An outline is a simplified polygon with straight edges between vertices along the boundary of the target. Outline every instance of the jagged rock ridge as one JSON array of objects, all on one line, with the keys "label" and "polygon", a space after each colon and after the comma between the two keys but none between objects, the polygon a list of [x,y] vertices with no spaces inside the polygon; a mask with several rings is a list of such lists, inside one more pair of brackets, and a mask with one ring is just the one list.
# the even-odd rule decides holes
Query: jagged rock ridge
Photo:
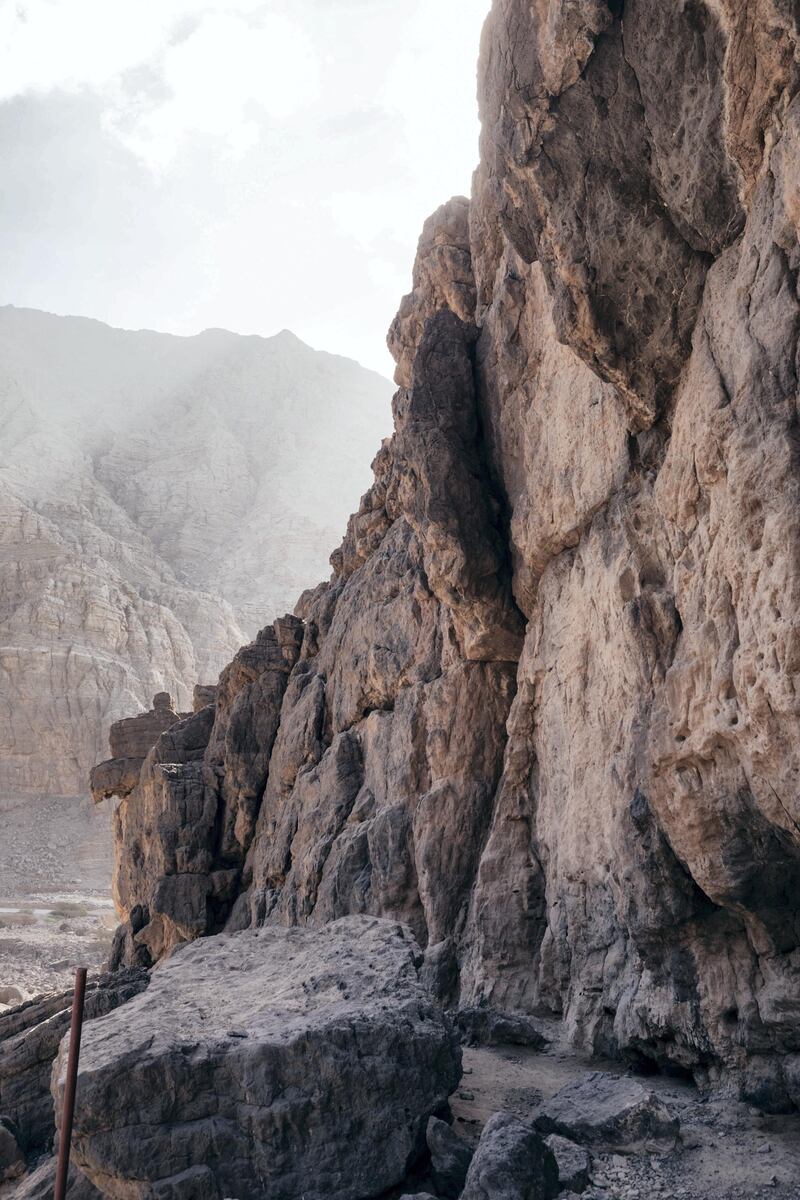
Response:
[{"label": "jagged rock ridge", "polygon": [[408,923],[425,949],[426,976],[446,1002],[560,1014],[578,1046],[693,1072],[700,1083],[731,1083],[750,1101],[776,1111],[800,1106],[800,710],[797,699],[800,536],[797,433],[800,116],[797,7],[775,0],[738,5],[721,0],[546,3],[496,0],[484,32],[479,79],[484,134],[471,202],[453,199],[424,226],[413,280],[388,339],[398,364],[394,435],[374,460],[375,479],[332,562],[334,573],[224,671],[217,702],[161,735],[118,814],[119,961],[148,963],[187,938],[256,924],[321,925],[351,912],[390,916]]},{"label": "jagged rock ridge", "polygon": [[192,338],[112,329],[100,322],[0,307],[0,637],[0,793],[84,795],[88,769],[101,757],[109,725],[165,689],[182,709],[190,708],[193,684],[212,681],[241,644],[318,577],[368,476],[368,459],[389,425],[390,383],[348,360],[313,350],[287,331],[267,339],[211,330]]}]

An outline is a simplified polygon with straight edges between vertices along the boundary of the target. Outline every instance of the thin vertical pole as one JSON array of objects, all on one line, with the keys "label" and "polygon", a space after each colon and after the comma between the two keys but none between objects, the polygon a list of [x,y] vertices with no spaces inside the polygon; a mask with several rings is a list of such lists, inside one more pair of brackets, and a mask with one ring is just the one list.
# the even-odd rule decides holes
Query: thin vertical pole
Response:
[{"label": "thin vertical pole", "polygon": [[68,1178],[71,1139],[73,1123],[78,1065],[82,1030],[87,969],[81,966],[76,971],[72,1010],[69,1049],[62,1115],[60,1127],[57,1169],[54,1200],[65,1200]]}]

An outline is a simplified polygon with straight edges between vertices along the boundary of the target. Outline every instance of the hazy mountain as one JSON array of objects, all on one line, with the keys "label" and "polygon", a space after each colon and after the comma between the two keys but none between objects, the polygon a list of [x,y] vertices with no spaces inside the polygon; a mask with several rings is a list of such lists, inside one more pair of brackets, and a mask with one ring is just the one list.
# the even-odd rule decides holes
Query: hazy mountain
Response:
[{"label": "hazy mountain", "polygon": [[0,307],[0,791],[83,792],[88,769],[104,751],[108,725],[164,688],[186,709],[194,682],[212,680],[239,645],[329,571],[327,559],[369,479],[368,463],[390,426],[390,382],[350,360],[313,350],[286,330],[270,339],[211,330],[191,338],[112,329],[98,321]]}]

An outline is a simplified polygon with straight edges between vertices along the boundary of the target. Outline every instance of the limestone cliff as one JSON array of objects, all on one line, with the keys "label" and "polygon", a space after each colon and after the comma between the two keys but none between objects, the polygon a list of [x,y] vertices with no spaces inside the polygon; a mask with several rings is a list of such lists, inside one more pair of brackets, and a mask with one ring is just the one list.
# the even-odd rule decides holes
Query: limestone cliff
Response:
[{"label": "limestone cliff", "polygon": [[213,680],[241,643],[318,577],[369,475],[369,455],[389,424],[390,382],[348,360],[313,350],[287,331],[268,339],[211,330],[191,338],[112,329],[100,322],[4,307],[0,315],[0,793],[83,794],[87,772],[102,752],[110,724],[165,689],[186,709],[196,682]]},{"label": "limestone cliff", "polygon": [[348,913],[386,914],[408,923],[424,947],[427,976],[447,1002],[561,1014],[578,1045],[692,1071],[701,1082],[732,1082],[751,1101],[776,1110],[800,1106],[800,624],[800,540],[798,403],[800,115],[797,6],[782,0],[537,0],[496,0],[484,32],[478,78],[484,131],[471,202],[454,198],[425,224],[409,294],[388,337],[398,365],[394,436],[377,453],[374,482],[332,560],[333,576],[234,658],[211,705],[162,733],[118,813],[119,961],[151,962],[182,940],[250,924],[322,924]]}]

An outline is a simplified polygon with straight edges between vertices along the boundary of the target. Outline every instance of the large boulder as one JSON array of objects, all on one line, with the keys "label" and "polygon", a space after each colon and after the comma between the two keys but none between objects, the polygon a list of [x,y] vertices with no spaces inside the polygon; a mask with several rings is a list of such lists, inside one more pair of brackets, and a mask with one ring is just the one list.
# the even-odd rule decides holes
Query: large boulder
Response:
[{"label": "large boulder", "polygon": [[[276,1200],[354,1200],[374,1196],[401,1181],[424,1146],[427,1119],[443,1106],[461,1076],[460,1051],[454,1029],[419,981],[422,953],[405,927],[385,920],[349,917],[320,929],[270,927],[204,939],[184,946],[154,972],[149,990],[127,1005],[124,1012],[90,1023],[84,1031],[73,1138],[74,1163],[111,1200],[155,1197],[253,1200],[268,1195]],[[52,1086],[59,1109],[64,1085],[67,1043],[64,1039]]]},{"label": "large boulder", "polygon": [[505,1012],[488,1007],[476,1007],[464,1007],[458,1012],[457,1021],[463,1042],[468,1045],[499,1045],[508,1044],[521,1045],[540,1050],[547,1044],[547,1039],[535,1018],[523,1013]]},{"label": "large boulder", "polygon": [[555,1133],[574,1141],[625,1152],[645,1150],[658,1152],[674,1148],[679,1130],[679,1122],[653,1092],[634,1080],[592,1070],[563,1088],[541,1107],[535,1121],[536,1127],[546,1134]]},{"label": "large boulder", "polygon": [[470,1166],[461,1200],[549,1200],[557,1195],[559,1189],[558,1170],[554,1156],[536,1130],[510,1113],[498,1112],[491,1117],[485,1126]]}]

